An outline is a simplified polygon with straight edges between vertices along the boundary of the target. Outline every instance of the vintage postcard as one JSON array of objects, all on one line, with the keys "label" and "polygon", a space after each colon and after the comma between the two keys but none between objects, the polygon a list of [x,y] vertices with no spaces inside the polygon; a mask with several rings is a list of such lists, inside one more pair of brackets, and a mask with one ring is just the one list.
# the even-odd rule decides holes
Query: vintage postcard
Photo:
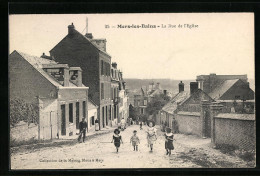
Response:
[{"label": "vintage postcard", "polygon": [[9,15],[9,63],[10,149],[10,170],[45,169],[101,169],[124,168],[254,168],[256,159],[255,97],[254,44],[254,13],[134,13],[130,14],[43,14]]}]

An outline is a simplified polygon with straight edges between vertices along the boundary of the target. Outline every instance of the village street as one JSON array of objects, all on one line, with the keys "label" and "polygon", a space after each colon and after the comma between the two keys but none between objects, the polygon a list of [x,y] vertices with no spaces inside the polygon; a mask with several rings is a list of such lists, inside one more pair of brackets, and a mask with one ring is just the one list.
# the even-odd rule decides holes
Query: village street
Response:
[{"label": "village street", "polygon": [[[89,139],[84,143],[77,143],[73,145],[65,145],[48,147],[30,151],[17,152],[11,155],[11,169],[82,169],[105,168],[187,168],[208,167],[212,168],[221,167],[225,167],[229,168],[234,167],[249,167],[246,162],[237,157],[226,155],[217,150],[210,147],[210,139],[202,139],[198,137],[190,135],[176,134],[174,143],[175,149],[170,157],[165,155],[164,142],[164,137],[158,126],[158,139],[155,144],[153,152],[149,152],[146,139],[145,130],[146,126],[144,126],[143,130],[140,130],[138,125],[132,125],[120,133],[123,139],[124,144],[122,144],[118,154],[113,144],[111,142],[113,133],[112,131],[106,134],[99,135]],[[136,130],[141,142],[139,146],[139,151],[133,151],[133,146],[129,143],[133,130]]]}]

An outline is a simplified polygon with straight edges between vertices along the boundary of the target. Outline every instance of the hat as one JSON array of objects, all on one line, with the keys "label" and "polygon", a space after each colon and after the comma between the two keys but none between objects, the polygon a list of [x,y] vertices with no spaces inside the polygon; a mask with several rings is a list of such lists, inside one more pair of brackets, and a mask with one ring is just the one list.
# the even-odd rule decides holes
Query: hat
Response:
[{"label": "hat", "polygon": [[134,130],[133,133],[134,131],[134,133],[138,131]]},{"label": "hat", "polygon": [[114,132],[115,134],[117,130],[118,134],[120,134],[120,133],[119,129],[115,129]]},{"label": "hat", "polygon": [[171,132],[171,128],[167,127],[166,130],[167,133],[170,133]]},{"label": "hat", "polygon": [[151,121],[152,125],[153,123],[153,128],[155,126],[155,122],[152,120],[148,120],[147,123],[148,127]]}]

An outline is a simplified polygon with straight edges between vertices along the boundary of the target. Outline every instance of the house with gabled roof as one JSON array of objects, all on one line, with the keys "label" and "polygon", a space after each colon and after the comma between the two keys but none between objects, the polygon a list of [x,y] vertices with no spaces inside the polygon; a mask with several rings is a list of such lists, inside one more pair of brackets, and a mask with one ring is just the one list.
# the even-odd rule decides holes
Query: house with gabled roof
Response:
[{"label": "house with gabled roof", "polygon": [[161,124],[171,128],[176,134],[177,132],[184,133],[190,133],[194,134],[201,135],[202,126],[201,113],[201,104],[203,101],[212,102],[213,100],[209,95],[200,89],[198,89],[198,84],[195,82],[191,82],[190,85],[190,92],[188,92],[184,91],[184,85],[181,81],[179,84],[179,93],[172,98],[162,109],[160,113],[160,118]]},{"label": "house with gabled roof", "polygon": [[199,84],[199,88],[208,94],[215,100],[253,100],[254,98],[254,91],[250,88],[248,80],[247,75],[221,75],[212,74],[208,75],[199,75],[196,80]]},{"label": "house with gabled roof", "polygon": [[71,67],[67,64],[61,64],[49,59],[29,55],[15,50],[9,56],[9,83],[10,99],[20,99],[37,107],[38,129],[38,139],[46,139],[61,138],[73,135],[75,135],[79,127],[79,122],[83,117],[87,117],[88,88],[82,82],[82,72],[80,67]]},{"label": "house with gabled roof", "polygon": [[106,46],[106,39],[95,39],[91,33],[87,33],[84,35],[77,31],[73,23],[68,26],[68,34],[55,46],[50,50],[50,54],[52,58],[56,61],[60,63],[66,63],[74,67],[80,67],[82,70],[82,83],[89,87],[89,96],[95,104],[99,106],[97,116],[99,121],[99,125],[100,129],[108,126],[112,116],[112,111],[111,86],[111,56],[107,53]]}]

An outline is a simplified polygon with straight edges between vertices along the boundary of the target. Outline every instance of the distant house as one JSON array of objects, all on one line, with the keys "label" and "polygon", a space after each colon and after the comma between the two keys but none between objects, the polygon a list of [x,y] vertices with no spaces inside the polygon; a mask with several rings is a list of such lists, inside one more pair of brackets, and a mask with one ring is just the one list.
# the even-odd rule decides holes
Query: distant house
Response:
[{"label": "distant house", "polygon": [[75,135],[79,127],[79,122],[82,117],[88,117],[88,112],[87,104],[88,100],[88,88],[82,82],[82,72],[80,67],[70,67],[66,64],[59,64],[49,58],[48,59],[29,55],[18,51],[13,51],[9,56],[9,70],[10,92],[10,99],[19,98],[38,107],[38,117],[39,121],[38,126],[38,139],[47,139],[58,138],[66,136]]},{"label": "distant house", "polygon": [[95,131],[95,121],[97,118],[97,114],[98,106],[90,99],[88,99],[88,131],[92,131],[91,132]]},{"label": "distant house", "polygon": [[136,92],[135,91],[134,98],[134,105],[133,105],[137,110],[139,114],[146,114],[146,110],[148,101],[148,97],[146,88],[144,85],[141,89]]},{"label": "distant house", "polygon": [[215,100],[253,100],[254,98],[254,91],[249,87],[249,83],[247,77],[247,75],[221,75],[212,74],[208,75],[198,75],[196,81],[197,81],[199,85],[199,89],[203,90],[205,92],[209,95]]}]

